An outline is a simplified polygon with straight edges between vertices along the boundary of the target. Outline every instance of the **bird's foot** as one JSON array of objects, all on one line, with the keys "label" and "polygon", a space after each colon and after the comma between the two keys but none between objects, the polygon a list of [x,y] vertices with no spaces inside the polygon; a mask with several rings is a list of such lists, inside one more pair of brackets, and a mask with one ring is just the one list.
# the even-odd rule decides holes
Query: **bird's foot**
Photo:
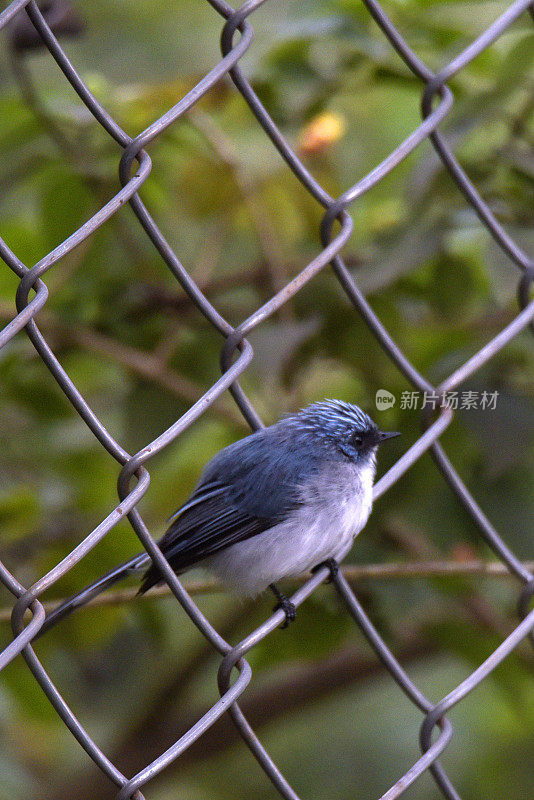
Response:
[{"label": "bird's foot", "polygon": [[324,566],[329,570],[330,574],[329,578],[327,579],[327,583],[334,581],[337,576],[339,572],[339,564],[334,558],[330,558],[320,563],[311,570],[312,573],[314,573]]},{"label": "bird's foot", "polygon": [[279,602],[273,607],[273,611],[283,610],[286,618],[284,622],[279,628],[283,629],[287,628],[290,623],[296,621],[297,611],[295,606],[286,596],[282,596]]},{"label": "bird's foot", "polygon": [[283,610],[286,618],[284,623],[280,627],[283,629],[287,628],[290,623],[295,621],[297,613],[296,607],[287,596],[280,591],[275,584],[270,584],[269,587],[278,601],[272,611]]}]

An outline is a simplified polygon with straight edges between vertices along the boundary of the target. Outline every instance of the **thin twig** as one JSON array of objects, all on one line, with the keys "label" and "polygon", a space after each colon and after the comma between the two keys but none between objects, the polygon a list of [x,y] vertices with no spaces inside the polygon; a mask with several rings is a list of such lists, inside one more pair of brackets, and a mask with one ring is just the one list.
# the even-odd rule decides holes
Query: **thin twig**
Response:
[{"label": "thin twig", "polygon": [[[343,574],[351,584],[363,580],[372,580],[407,579],[411,578],[426,579],[436,577],[453,577],[474,575],[486,577],[505,578],[515,578],[502,562],[471,560],[462,562],[452,561],[424,561],[400,563],[383,563],[358,566],[352,565],[342,567]],[[120,605],[133,600],[148,600],[172,595],[167,585],[153,587],[147,595],[138,595],[137,587],[106,592],[94,598],[83,607],[87,608],[97,606]],[[207,594],[224,591],[223,585],[213,577],[183,582],[185,587],[190,595]],[[68,598],[61,597],[51,601],[45,601],[43,605],[46,611],[50,611]],[[305,574],[299,577],[286,579],[287,585],[296,587],[302,584],[309,576]],[[0,611],[0,623],[10,620],[12,607],[2,607]],[[534,571],[534,561],[527,561],[522,565],[530,571]]]}]

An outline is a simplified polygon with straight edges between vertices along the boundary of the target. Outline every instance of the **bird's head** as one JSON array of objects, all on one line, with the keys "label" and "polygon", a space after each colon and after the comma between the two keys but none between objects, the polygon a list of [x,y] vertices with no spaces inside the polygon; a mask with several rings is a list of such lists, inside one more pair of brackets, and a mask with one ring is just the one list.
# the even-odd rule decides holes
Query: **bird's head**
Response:
[{"label": "bird's head", "polygon": [[314,404],[301,411],[297,416],[300,422],[304,425],[327,445],[335,449],[338,454],[353,462],[362,463],[373,460],[379,444],[388,439],[400,435],[398,432],[385,432],[380,430],[370,417],[357,406],[338,400],[326,400]]}]

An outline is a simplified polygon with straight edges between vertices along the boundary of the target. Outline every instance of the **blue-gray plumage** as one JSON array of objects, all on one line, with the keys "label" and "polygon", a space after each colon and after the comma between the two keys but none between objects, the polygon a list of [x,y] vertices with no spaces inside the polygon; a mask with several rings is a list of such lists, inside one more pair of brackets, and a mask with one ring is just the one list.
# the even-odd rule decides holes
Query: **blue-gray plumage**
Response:
[{"label": "blue-gray plumage", "polygon": [[[281,578],[301,573],[329,560],[339,561],[347,554],[355,537],[366,523],[371,509],[376,450],[381,442],[398,434],[381,432],[367,414],[356,406],[337,400],[324,400],[222,449],[207,465],[196,488],[188,500],[173,516],[169,528],[158,544],[177,575],[198,564],[204,566],[230,587],[241,593],[254,595],[269,586],[280,596],[273,584]],[[41,633],[72,610],[128,575],[145,571],[141,592],[160,582],[161,575],[146,553],[142,553],[104,576],[52,612]]]}]

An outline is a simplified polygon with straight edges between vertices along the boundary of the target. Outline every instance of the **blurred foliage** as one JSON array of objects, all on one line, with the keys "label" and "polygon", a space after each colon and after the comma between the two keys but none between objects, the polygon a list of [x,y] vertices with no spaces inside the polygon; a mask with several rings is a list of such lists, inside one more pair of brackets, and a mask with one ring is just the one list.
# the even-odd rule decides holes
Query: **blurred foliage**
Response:
[{"label": "blurred foliage", "polygon": [[[113,435],[132,453],[144,446],[182,414],[217,378],[221,338],[189,302],[126,207],[45,275],[51,296],[36,320],[70,376]],[[140,193],[186,268],[220,312],[236,326],[318,254],[321,210],[289,171],[226,78],[149,148],[154,167]],[[437,383],[473,354],[517,314],[515,296],[519,273],[492,240],[426,143],[353,206],[354,233],[344,252],[348,265],[386,327],[419,370]],[[298,3],[266,3],[251,19],[257,37],[241,65],[278,125],[328,192],[337,196],[375,166],[419,124],[421,85],[387,44],[363,5],[352,0],[302,0]],[[146,763],[145,747],[160,740],[159,753],[216,699],[216,661],[173,602],[148,600],[123,607],[81,612],[36,646],[55,681],[90,731],[132,772]],[[4,431],[0,491],[1,550],[4,563],[27,585],[53,566],[115,506],[118,467],[85,428],[22,333],[1,351],[0,413]],[[15,54],[6,46],[0,55],[1,237],[30,266],[74,231],[118,190],[119,150],[81,105],[46,51]],[[419,414],[396,406],[380,414],[373,404],[377,389],[386,388],[399,398],[410,386],[381,350],[327,269],[250,337],[256,356],[241,383],[267,424],[314,400],[335,396],[365,406],[382,425],[404,433],[380,454],[381,473],[420,435]],[[77,5],[85,31],[64,45],[97,98],[132,136],[173,106],[219,59],[220,18],[205,2],[184,0],[177,3],[96,0]],[[294,716],[281,713],[259,730],[283,771],[305,798],[368,798],[384,791],[416,760],[419,716],[386,675],[354,673],[345,683],[300,703]],[[451,81],[456,104],[442,127],[462,164],[513,238],[527,250],[534,245],[532,222],[534,33],[526,15]],[[360,594],[367,610],[430,698],[441,698],[489,654],[515,622],[512,585],[474,579],[362,583]],[[500,392],[496,411],[461,411],[443,438],[446,450],[476,498],[520,558],[532,557],[534,389],[531,333],[524,332],[461,388]],[[457,734],[442,760],[467,797],[523,796],[534,777],[531,748],[534,713],[526,649],[515,654],[451,715]],[[0,797],[85,797],[97,775],[18,659],[4,673]],[[488,557],[477,531],[426,456],[380,501],[351,558],[360,563],[462,554]],[[322,671],[329,656],[355,647],[355,660],[370,653],[327,587],[304,606],[292,631],[275,633],[251,653],[256,701],[269,689],[290,698],[297,670]],[[140,509],[154,534],[164,533],[166,519],[191,491],[203,465],[215,452],[247,431],[228,396],[150,463],[151,485]],[[459,53],[501,13],[506,3],[405,0],[386,9],[418,55],[435,70]],[[169,770],[148,791],[150,798],[271,798],[272,790],[244,747],[221,737],[209,757]],[[70,593],[138,549],[127,523],[120,525],[54,588],[53,596]],[[198,600],[204,611],[236,641],[269,611],[271,599],[262,597],[250,606],[218,593]],[[0,322],[12,319],[17,280],[6,267],[0,273]],[[425,776],[405,797],[434,798],[437,792]],[[100,796],[113,797],[113,788],[103,783]]]}]

